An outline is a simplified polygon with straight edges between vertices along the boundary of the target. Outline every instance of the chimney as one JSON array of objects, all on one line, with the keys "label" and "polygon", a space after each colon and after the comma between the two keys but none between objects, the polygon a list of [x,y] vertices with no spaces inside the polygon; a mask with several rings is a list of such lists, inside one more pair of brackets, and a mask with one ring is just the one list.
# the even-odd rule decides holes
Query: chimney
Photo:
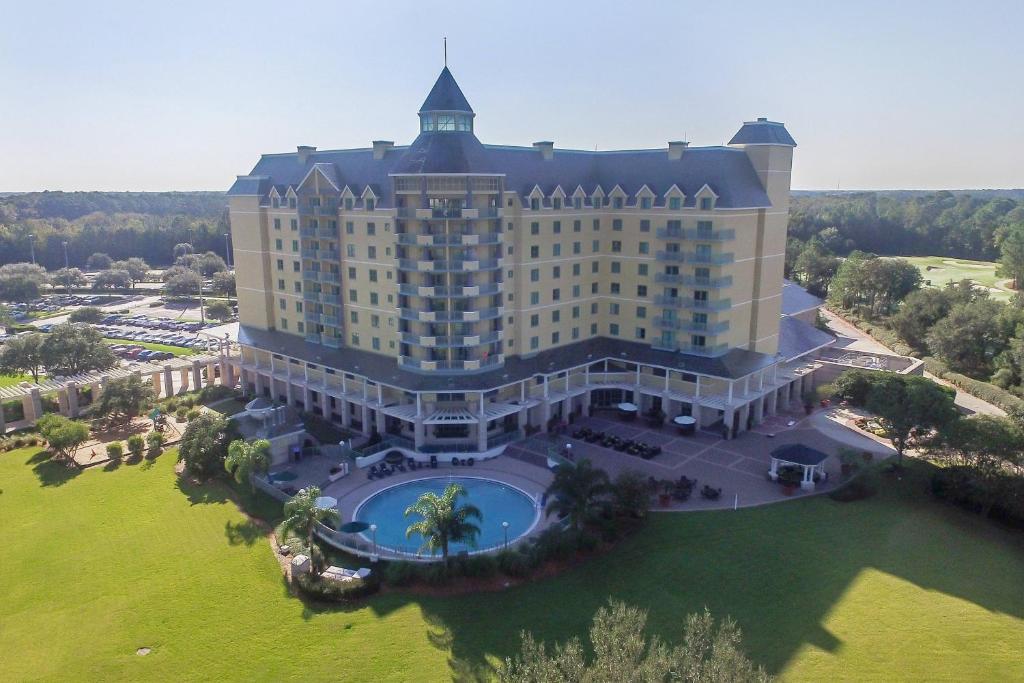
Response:
[{"label": "chimney", "polygon": [[394,147],[394,141],[376,140],[372,141],[373,151],[373,157],[376,161],[382,159],[388,151]]},{"label": "chimney", "polygon": [[298,160],[300,164],[305,164],[312,153],[316,151],[317,148],[314,146],[297,146],[297,154]]},{"label": "chimney", "polygon": [[541,152],[544,160],[551,160],[553,157],[553,141],[539,141],[533,143],[533,147]]},{"label": "chimney", "polygon": [[668,155],[670,160],[678,160],[682,157],[684,150],[688,147],[689,143],[685,141],[668,141]]},{"label": "chimney", "polygon": [[759,122],[766,122],[768,121],[767,117],[758,117],[757,120]]}]

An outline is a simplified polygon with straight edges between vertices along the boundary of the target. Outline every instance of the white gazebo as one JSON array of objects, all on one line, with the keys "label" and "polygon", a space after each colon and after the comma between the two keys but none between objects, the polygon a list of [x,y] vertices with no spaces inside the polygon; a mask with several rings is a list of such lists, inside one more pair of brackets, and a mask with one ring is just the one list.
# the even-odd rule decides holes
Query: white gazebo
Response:
[{"label": "white gazebo", "polygon": [[802,468],[803,474],[801,482],[801,490],[813,490],[815,486],[815,475],[822,479],[827,477],[824,468],[824,464],[829,455],[821,451],[799,444],[790,444],[776,449],[771,452],[771,457],[769,477],[772,481],[778,481],[778,469],[780,465],[798,467]]}]

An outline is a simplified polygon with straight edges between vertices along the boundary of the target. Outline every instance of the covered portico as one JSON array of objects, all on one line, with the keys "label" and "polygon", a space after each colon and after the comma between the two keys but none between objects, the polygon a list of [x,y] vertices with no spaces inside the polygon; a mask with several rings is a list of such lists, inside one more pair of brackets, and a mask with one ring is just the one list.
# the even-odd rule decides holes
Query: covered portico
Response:
[{"label": "covered portico", "polygon": [[789,466],[802,468],[801,490],[813,490],[815,486],[815,477],[822,479],[828,477],[823,466],[829,455],[823,452],[801,444],[790,444],[776,449],[771,452],[769,478],[773,481],[777,481],[779,477],[778,471],[780,466]]}]

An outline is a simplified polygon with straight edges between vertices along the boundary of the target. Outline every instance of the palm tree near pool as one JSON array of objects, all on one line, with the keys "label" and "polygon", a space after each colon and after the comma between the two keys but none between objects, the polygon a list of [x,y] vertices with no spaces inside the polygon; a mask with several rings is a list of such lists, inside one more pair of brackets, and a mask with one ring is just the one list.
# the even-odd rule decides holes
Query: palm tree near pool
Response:
[{"label": "palm tree near pool", "polygon": [[310,560],[316,565],[319,561],[314,552],[314,531],[318,523],[337,522],[341,516],[335,508],[322,508],[317,505],[317,500],[321,495],[320,489],[314,486],[310,486],[301,490],[290,500],[284,506],[285,519],[282,525],[282,531],[286,534],[290,532],[296,532],[303,535],[310,553]]},{"label": "palm tree near pool", "polygon": [[445,565],[448,563],[449,544],[463,542],[475,547],[476,538],[480,533],[480,528],[470,520],[482,521],[482,512],[475,506],[468,503],[460,505],[457,499],[468,494],[461,484],[450,483],[440,496],[432,492],[424,492],[414,504],[410,505],[405,511],[405,516],[419,515],[423,518],[409,525],[406,531],[406,539],[417,533],[425,539],[422,548],[433,553],[440,548]]},{"label": "palm tree near pool", "polygon": [[611,488],[607,473],[602,469],[594,467],[588,459],[582,459],[574,465],[570,464],[559,466],[552,482],[547,490],[547,496],[550,501],[547,505],[546,514],[557,513],[559,517],[567,517],[574,529],[578,529],[587,521],[593,518],[597,510],[602,504],[601,497],[610,492]]},{"label": "palm tree near pool", "polygon": [[249,443],[238,438],[230,443],[225,461],[225,469],[234,476],[235,480],[241,484],[249,481],[251,489],[255,493],[255,485],[251,479],[251,475],[268,472],[270,462],[270,442],[265,439],[259,439]]}]

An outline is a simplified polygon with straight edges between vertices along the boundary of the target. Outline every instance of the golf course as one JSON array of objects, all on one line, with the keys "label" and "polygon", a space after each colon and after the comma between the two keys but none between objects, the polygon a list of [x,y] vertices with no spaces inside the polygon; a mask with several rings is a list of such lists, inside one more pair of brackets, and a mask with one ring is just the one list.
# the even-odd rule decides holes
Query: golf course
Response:
[{"label": "golf course", "polygon": [[986,289],[992,298],[1001,301],[1008,301],[1014,292],[1009,286],[1008,280],[996,274],[998,263],[987,261],[975,261],[936,256],[926,256],[922,257],[900,257],[917,267],[928,286],[943,287],[949,282],[958,282],[964,279],[972,280],[977,287]]}]

